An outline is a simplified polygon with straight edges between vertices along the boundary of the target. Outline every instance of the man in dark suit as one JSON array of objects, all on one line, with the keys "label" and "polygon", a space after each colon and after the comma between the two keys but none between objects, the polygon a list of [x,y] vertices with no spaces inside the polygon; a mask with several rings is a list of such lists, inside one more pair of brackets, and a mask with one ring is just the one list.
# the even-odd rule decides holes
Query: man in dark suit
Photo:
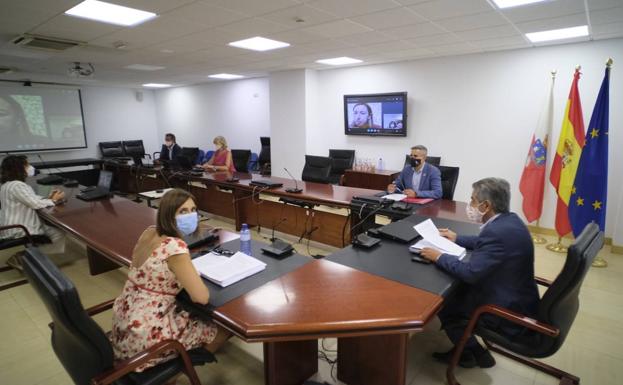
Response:
[{"label": "man in dark suit", "polygon": [[160,158],[158,159],[170,161],[175,160],[177,156],[181,154],[181,147],[176,143],[176,139],[175,135],[171,133],[167,133],[165,136],[165,142],[162,146],[160,153]]},{"label": "man in dark suit", "polygon": [[421,145],[417,145],[411,148],[410,160],[410,164],[404,167],[397,179],[386,188],[389,193],[402,193],[412,198],[429,198],[438,199],[442,197],[441,173],[438,168],[430,164],[426,163],[427,152],[427,148]]},{"label": "man in dark suit", "polygon": [[[467,207],[467,214],[470,219],[483,224],[479,236],[460,236],[447,229],[440,229],[441,235],[470,250],[471,254],[468,260],[462,260],[431,248],[426,248],[421,251],[422,256],[434,262],[440,268],[464,282],[455,295],[450,298],[439,314],[442,326],[451,341],[456,345],[460,340],[471,314],[480,306],[486,304],[494,304],[532,317],[536,316],[539,298],[537,287],[534,278],[534,246],[527,227],[515,213],[509,212],[510,198],[510,186],[506,180],[499,178],[485,178],[474,183],[470,202]],[[491,354],[478,343],[473,335],[467,343],[459,364],[464,367],[490,367],[496,364]],[[480,321],[506,335],[518,335],[525,332],[524,329],[494,316],[482,317]],[[453,351],[442,353],[436,353],[432,356],[441,362],[449,362]]]}]

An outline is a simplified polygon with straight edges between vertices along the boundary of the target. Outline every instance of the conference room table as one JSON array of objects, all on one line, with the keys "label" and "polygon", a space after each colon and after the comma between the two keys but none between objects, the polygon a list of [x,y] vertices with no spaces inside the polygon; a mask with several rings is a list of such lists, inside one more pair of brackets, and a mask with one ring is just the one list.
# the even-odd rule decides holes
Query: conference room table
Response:
[{"label": "conference room table", "polygon": [[[318,338],[338,338],[338,378],[345,383],[362,385],[393,384],[406,384],[407,348],[409,333],[421,331],[442,307],[445,297],[457,283],[452,278],[437,270],[432,287],[421,287],[418,277],[435,267],[407,262],[407,268],[399,269],[414,275],[401,280],[383,272],[377,274],[374,266],[387,265],[389,255],[405,264],[405,258],[410,259],[407,247],[385,240],[375,250],[357,250],[350,246],[324,260],[316,260],[295,254],[280,260],[263,255],[258,242],[253,242],[253,254],[273,267],[264,272],[229,287],[236,295],[223,304],[194,307],[199,314],[211,319],[245,341],[264,343],[265,383],[273,385],[301,384],[318,370]],[[67,189],[68,200],[65,204],[40,210],[41,218],[63,229],[87,244],[91,272],[95,274],[119,266],[130,266],[133,246],[144,229],[155,222],[156,210],[123,198],[116,197],[86,203],[74,197],[75,189]],[[239,250],[239,242],[233,233],[223,232],[222,247]],[[237,285],[248,286],[248,282],[256,283],[236,294]],[[215,291],[215,300],[228,290]],[[265,281],[260,278],[267,273]]]}]

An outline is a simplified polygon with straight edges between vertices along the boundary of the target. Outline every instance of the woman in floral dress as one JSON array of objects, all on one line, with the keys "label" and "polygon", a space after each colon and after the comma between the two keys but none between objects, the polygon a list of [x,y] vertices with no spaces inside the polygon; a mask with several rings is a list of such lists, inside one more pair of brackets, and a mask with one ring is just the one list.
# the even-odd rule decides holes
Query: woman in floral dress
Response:
[{"label": "woman in floral dress", "polygon": [[[194,197],[189,193],[180,189],[174,189],[163,196],[158,210],[156,226],[147,228],[143,233],[134,249],[127,281],[121,294],[116,300],[113,307],[113,325],[111,339],[116,359],[126,359],[164,340],[173,339],[179,341],[188,351],[201,346],[214,353],[231,335],[214,324],[192,317],[188,312],[177,309],[175,296],[183,289],[187,291],[193,301],[202,304],[208,304],[210,293],[192,264],[188,248],[180,236],[190,234],[196,231],[198,224],[198,217]],[[159,363],[174,358],[176,353],[171,352],[138,368],[137,371],[142,371]]]}]

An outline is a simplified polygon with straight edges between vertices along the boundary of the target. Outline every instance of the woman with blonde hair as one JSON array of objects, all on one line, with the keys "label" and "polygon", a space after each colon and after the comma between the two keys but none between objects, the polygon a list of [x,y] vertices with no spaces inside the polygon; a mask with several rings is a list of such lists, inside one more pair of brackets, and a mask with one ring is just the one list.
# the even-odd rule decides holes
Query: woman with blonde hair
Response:
[{"label": "woman with blonde hair", "polygon": [[213,143],[215,145],[216,149],[212,157],[205,163],[202,166],[205,170],[210,171],[224,171],[235,172],[236,170],[234,166],[231,151],[228,147],[226,139],[222,136],[218,136],[214,138]]},{"label": "woman with blonde hair", "polygon": [[[203,347],[213,353],[229,338],[230,333],[211,322],[198,319],[177,307],[176,296],[183,288],[194,302],[205,305],[209,303],[209,292],[192,263],[187,244],[180,238],[198,231],[198,215],[194,196],[183,189],[175,189],[166,193],[161,200],[157,215],[157,224],[146,229],[139,239],[134,249],[128,275],[122,294],[116,299],[113,308],[113,325],[111,339],[116,359],[126,359],[164,340],[173,339],[178,341],[188,350]],[[142,371],[159,363],[174,358],[175,354],[171,353],[139,367],[136,371]]]}]

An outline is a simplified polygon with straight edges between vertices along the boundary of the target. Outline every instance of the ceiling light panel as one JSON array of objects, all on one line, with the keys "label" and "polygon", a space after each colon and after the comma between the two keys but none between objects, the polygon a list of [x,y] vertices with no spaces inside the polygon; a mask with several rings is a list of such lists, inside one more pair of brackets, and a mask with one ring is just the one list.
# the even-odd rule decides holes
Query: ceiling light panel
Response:
[{"label": "ceiling light panel", "polygon": [[229,43],[230,46],[257,51],[265,51],[282,48],[290,46],[290,44],[285,42],[277,41],[257,36],[252,38],[241,40]]},{"label": "ceiling light panel", "polygon": [[65,14],[72,16],[113,24],[125,26],[134,26],[156,17],[155,13],[140,10],[95,0],[86,0],[65,12]]}]

